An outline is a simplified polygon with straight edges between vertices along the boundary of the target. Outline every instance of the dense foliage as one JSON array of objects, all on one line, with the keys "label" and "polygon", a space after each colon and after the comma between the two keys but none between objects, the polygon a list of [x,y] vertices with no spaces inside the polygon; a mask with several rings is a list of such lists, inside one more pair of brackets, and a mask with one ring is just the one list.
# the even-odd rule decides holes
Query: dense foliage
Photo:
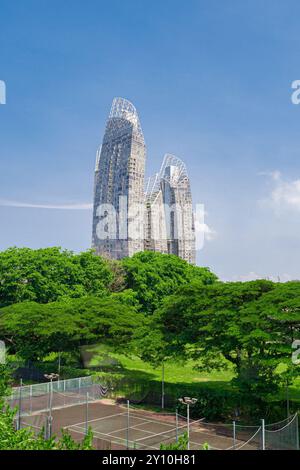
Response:
[{"label": "dense foliage", "polygon": [[52,354],[63,353],[79,362],[81,346],[85,345],[100,344],[129,355],[133,353],[145,360],[161,367],[161,362],[171,359],[183,361],[193,359],[201,371],[223,370],[228,367],[236,373],[229,390],[219,388],[214,394],[199,389],[197,411],[212,419],[227,416],[242,403],[253,413],[261,411],[270,398],[287,384],[291,384],[299,373],[299,366],[291,361],[293,339],[300,339],[300,282],[290,282],[283,284],[264,280],[241,283],[221,283],[209,269],[190,265],[176,256],[143,251],[121,261],[109,261],[96,256],[92,251],[76,254],[56,248],[37,250],[11,248],[0,254],[0,339],[5,341],[9,353],[28,361],[43,361]]},{"label": "dense foliage", "polygon": [[174,293],[180,286],[189,284],[196,281],[203,285],[212,284],[217,278],[209,269],[191,265],[175,255],[166,255],[155,252],[140,252],[129,258],[122,260],[122,264],[124,268],[127,288],[131,289],[137,293],[137,297],[141,305],[144,312],[151,314],[161,305],[165,297]]},{"label": "dense foliage", "polygon": [[[196,284],[181,287],[176,294],[166,299],[164,305],[156,313],[154,319],[160,332],[153,335],[155,343],[163,345],[162,355],[196,359],[201,357],[201,364],[206,370],[226,367],[225,359],[235,367],[237,374],[236,382],[239,387],[258,396],[276,391],[277,387],[299,373],[299,369],[291,360],[293,339],[300,338],[300,282],[292,282],[281,285],[262,280],[243,283],[217,283],[207,286]],[[146,346],[143,354],[150,355]]]},{"label": "dense foliage", "polygon": [[79,347],[84,344],[101,343],[111,345],[116,349],[128,346],[136,328],[142,326],[143,316],[137,314],[134,308],[114,297],[110,298],[85,297],[78,299],[72,299],[68,301],[45,304],[39,304],[35,302],[25,302],[9,306],[0,310],[0,336],[6,343],[12,353],[16,353],[25,359],[40,360],[50,352],[71,351],[75,354],[79,352]]},{"label": "dense foliage", "polygon": [[100,296],[106,293],[114,277],[112,272],[107,262],[90,251],[78,254],[55,247],[36,250],[25,248],[12,248],[0,253],[0,307],[24,301],[35,301],[39,303],[46,303],[55,301],[62,298],[74,298],[86,295],[95,295]]}]

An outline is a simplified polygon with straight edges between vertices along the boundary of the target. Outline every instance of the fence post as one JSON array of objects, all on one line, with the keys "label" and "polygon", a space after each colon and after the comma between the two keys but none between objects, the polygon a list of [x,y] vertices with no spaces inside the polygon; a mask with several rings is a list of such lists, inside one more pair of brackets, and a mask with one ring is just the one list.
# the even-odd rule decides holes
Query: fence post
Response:
[{"label": "fence post", "polygon": [[48,431],[48,438],[51,438],[52,434],[52,415],[53,397],[53,381],[51,378],[49,383],[50,387],[49,402],[49,406],[48,421],[48,427],[47,425]]},{"label": "fence post", "polygon": [[162,380],[161,403],[161,408],[164,409],[165,405],[165,366],[163,361],[162,366]]},{"label": "fence post", "polygon": [[44,439],[47,440],[48,438],[48,416],[45,416],[45,420],[44,433]]},{"label": "fence post", "polygon": [[32,414],[32,385],[30,385],[30,414]]},{"label": "fence post", "polygon": [[88,429],[89,413],[89,394],[87,391],[86,396],[86,419],[85,434],[88,435]]},{"label": "fence post", "polygon": [[299,416],[297,411],[296,416],[296,449],[299,450]]},{"label": "fence post", "polygon": [[50,439],[52,436],[52,422],[53,420],[52,415],[47,417],[47,426],[46,426],[47,428],[46,439]]},{"label": "fence post", "polygon": [[130,419],[130,403],[128,399],[127,401],[127,424],[126,435],[127,447],[127,451],[129,448],[129,435]]},{"label": "fence post", "polygon": [[190,450],[190,405],[191,404],[187,403],[187,433],[188,439],[187,446],[187,450]]},{"label": "fence post", "polygon": [[290,414],[290,410],[289,393],[289,386],[288,381],[287,379],[286,386],[286,397],[287,413],[287,418],[289,418]]},{"label": "fence post", "polygon": [[21,421],[22,405],[22,390],[23,382],[21,377],[20,381],[19,398],[19,405],[18,422],[18,430],[22,429],[21,428]]},{"label": "fence post", "polygon": [[233,447],[234,451],[236,447],[236,423],[237,422],[233,421]]},{"label": "fence post", "polygon": [[265,450],[265,420],[263,419],[261,420],[262,436],[262,450]]},{"label": "fence post", "polygon": [[178,409],[176,406],[176,442],[178,442]]}]

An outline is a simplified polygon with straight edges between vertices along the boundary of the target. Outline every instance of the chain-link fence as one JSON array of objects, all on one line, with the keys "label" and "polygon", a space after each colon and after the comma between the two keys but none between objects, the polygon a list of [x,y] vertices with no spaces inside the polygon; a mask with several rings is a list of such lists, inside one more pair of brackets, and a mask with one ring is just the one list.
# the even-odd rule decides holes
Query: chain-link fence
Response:
[{"label": "chain-link fence", "polygon": [[53,416],[53,411],[68,407],[84,405],[98,400],[107,395],[108,391],[108,387],[102,385],[94,380],[91,376],[71,379],[52,381],[45,383],[31,385],[27,385],[13,388],[11,396],[5,398],[10,407],[17,410],[15,418],[16,428],[19,429],[26,427],[30,427],[33,431],[37,433],[45,429],[45,436],[48,437],[51,435]]},{"label": "chain-link fence", "polygon": [[43,432],[46,438],[54,434],[59,434],[62,428],[68,429],[76,439],[84,436],[90,427],[93,430],[95,447],[107,449],[115,446],[123,448],[130,444],[130,448],[143,449],[159,448],[160,443],[170,444],[177,441],[179,435],[189,431],[191,449],[200,449],[203,444],[208,444],[209,448],[217,450],[267,450],[271,449],[284,450],[298,449],[298,413],[277,423],[267,424],[263,420],[256,426],[247,426],[234,421],[228,424],[206,422],[202,419],[190,420],[178,413],[156,413],[137,408],[127,399],[128,409],[124,408],[124,398],[119,404],[114,400],[103,400],[104,397],[115,397],[116,392],[111,385],[103,385],[91,376],[73,379],[52,381],[45,383],[18,387],[13,389],[11,396],[7,398],[8,405],[17,409],[15,419],[17,429],[29,427],[36,433]]}]

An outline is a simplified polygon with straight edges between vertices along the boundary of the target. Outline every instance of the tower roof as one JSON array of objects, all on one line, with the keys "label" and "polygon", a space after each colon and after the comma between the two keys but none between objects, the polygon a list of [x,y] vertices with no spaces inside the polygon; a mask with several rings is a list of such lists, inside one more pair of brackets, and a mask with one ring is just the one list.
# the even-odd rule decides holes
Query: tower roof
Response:
[{"label": "tower roof", "polygon": [[138,115],[137,111],[135,107],[131,102],[124,98],[117,97],[113,99],[112,107],[110,111],[109,120],[116,118],[123,119],[130,122],[138,133],[143,137],[143,134]]},{"label": "tower roof", "polygon": [[[179,181],[185,178],[188,178],[188,175],[185,163],[179,158],[174,155],[170,154],[165,154],[159,174],[161,179],[164,179],[168,181],[175,179]],[[167,168],[171,168],[169,167],[175,167],[177,171],[175,172],[167,172]]]},{"label": "tower roof", "polygon": [[170,154],[165,154],[159,173],[157,173],[149,178],[146,182],[145,189],[145,195],[149,201],[153,201],[160,189],[161,181],[165,180],[171,183],[178,184],[180,181],[188,179],[188,175],[185,163],[179,158],[174,155]]}]

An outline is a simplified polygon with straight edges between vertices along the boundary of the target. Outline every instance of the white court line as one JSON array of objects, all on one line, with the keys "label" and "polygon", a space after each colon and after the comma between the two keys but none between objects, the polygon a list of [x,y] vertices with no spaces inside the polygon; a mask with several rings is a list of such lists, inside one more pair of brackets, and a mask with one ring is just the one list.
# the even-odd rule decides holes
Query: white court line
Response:
[{"label": "white court line", "polygon": [[[139,424],[133,426],[129,426],[129,431],[133,429],[134,429],[141,432],[153,435],[157,435],[157,433],[152,431],[148,431],[144,429],[139,429],[138,426],[142,426],[145,424],[149,423],[153,423],[153,421],[149,421],[149,420],[143,423],[139,423]],[[111,433],[107,433],[108,435],[112,435],[114,433],[120,432],[128,429],[127,428],[127,427],[114,431],[109,432]],[[147,437],[148,436],[144,437],[147,438]],[[164,431],[167,432],[169,431]]]},{"label": "white court line", "polygon": [[[150,423],[162,424],[166,426],[171,426],[169,427],[173,428],[172,424],[168,423],[164,423],[163,421],[153,419],[145,418],[133,415],[129,415],[131,419],[137,419],[145,422]],[[107,419],[113,418],[119,416],[127,416],[127,412],[126,411],[124,412],[115,414],[102,417],[93,419],[94,420],[89,420],[88,423],[90,423]],[[81,422],[65,426],[63,429],[67,428],[71,426],[79,426],[83,424],[86,424],[86,420]],[[143,423],[140,424],[143,425]]]},{"label": "white court line", "polygon": [[[131,427],[130,426],[129,431],[133,429],[134,429],[142,433],[145,433],[153,435],[157,434],[150,431],[143,430],[134,428],[135,427]],[[119,437],[117,436],[113,436],[114,432],[115,433],[121,432],[127,430],[127,426],[126,428],[124,428],[114,431],[109,432],[111,433],[107,433],[107,435],[114,437]],[[146,437],[148,437],[147,435]]]},{"label": "white court line", "polygon": [[[169,432],[167,431],[162,431],[164,432],[156,433],[154,434],[157,436],[161,436]],[[178,432],[184,428],[186,428],[186,426],[182,426],[182,427],[177,429],[177,433]],[[138,442],[144,439],[148,439],[146,438],[141,438],[139,439],[138,439],[134,442]],[[176,433],[176,428],[174,430]],[[170,437],[172,437],[171,435]]]},{"label": "white court line", "polygon": [[[157,422],[147,420],[144,420],[144,423],[140,423],[129,427],[129,431],[133,429],[141,432],[142,433],[146,433],[151,435],[139,438],[140,439],[147,439],[147,437],[149,437],[157,435],[162,435],[169,432],[167,430],[159,433],[151,431],[148,431],[144,429],[139,429],[138,426],[142,426],[145,424],[152,423],[150,424],[154,423],[156,424]],[[112,437],[118,438],[119,439],[123,439],[121,438],[113,435],[113,434],[124,431],[128,429],[127,427],[123,428],[122,428],[108,432],[98,431],[97,428],[92,429],[92,433],[97,433]],[[86,428],[79,425],[72,425],[68,427],[71,431],[73,427],[76,427],[80,429],[80,432],[84,431],[85,433]],[[172,427],[172,430],[176,431],[176,428]],[[185,428],[185,426],[182,427],[177,429],[179,430],[183,428]],[[167,424],[158,422],[161,425]],[[85,422],[83,423],[79,423],[82,424],[86,424]],[[170,426],[169,422],[167,425]],[[141,419],[143,418],[139,418],[137,419]]]},{"label": "white court line", "polygon": [[[105,432],[97,430],[97,428],[92,429],[93,433],[97,432],[104,435],[114,437],[121,439],[123,439],[117,436],[113,436],[113,434],[127,430],[127,427],[123,428],[122,428],[109,432]],[[132,426],[129,427],[129,431],[133,429],[138,431],[142,433],[146,433],[152,435],[157,435],[157,433],[152,431],[148,431],[144,429],[140,429],[136,427],[139,426],[143,426],[141,425],[146,424],[150,421],[145,421],[145,423],[140,423],[136,425]],[[77,425],[71,425],[68,429],[75,427],[76,427],[85,432],[86,428],[85,427],[81,427]],[[144,438],[151,437],[149,436],[145,436]],[[81,423],[84,424],[86,423]],[[167,432],[169,431],[164,431]]]},{"label": "white court line", "polygon": [[[110,415],[104,417],[96,418],[92,420],[89,420],[88,423],[94,422],[96,421],[100,421],[106,419],[112,418],[117,416],[126,415],[128,414],[126,412],[122,412],[124,413],[121,413]],[[71,426],[79,426],[83,424],[86,424],[86,421],[82,421],[84,422],[81,422],[63,427],[63,429],[67,428]]]},{"label": "white court line", "polygon": [[[93,431],[94,437],[102,439],[106,441],[111,441],[109,442],[124,445],[126,445],[126,439],[124,438],[119,437],[115,436],[111,436],[110,434],[104,433],[97,431]],[[85,434],[85,428],[79,428],[79,430],[77,430],[73,429],[73,432],[77,432],[81,434]],[[159,450],[161,444],[157,444],[158,447],[156,447],[148,445],[148,448],[151,449],[155,450]],[[133,444],[138,444],[140,440],[130,441],[129,439],[129,443]],[[146,439],[151,437],[151,436],[147,436],[141,439]],[[152,436],[155,436],[158,434],[152,432]],[[143,444],[142,442],[142,445],[147,445],[147,443]],[[200,444],[196,443],[194,444],[198,445],[202,445]],[[111,437],[113,439],[108,439]]]},{"label": "white court line", "polygon": [[[168,426],[172,428],[176,427],[176,424],[175,426],[170,423],[166,423],[162,421],[153,419],[154,420],[148,419],[144,421],[146,422],[144,423],[139,424],[141,425],[149,423],[153,423],[158,424],[165,426]],[[133,416],[133,418],[142,419],[144,418],[141,418]],[[136,426],[138,426],[137,424]]]},{"label": "white court line", "polygon": [[[110,439],[106,439],[110,437],[117,441],[121,441],[121,445],[122,444],[126,442],[126,439],[125,439],[121,437],[110,435],[113,433],[122,431],[127,429],[128,428],[124,428],[116,431],[112,431],[111,433],[106,433],[94,430],[93,433],[97,438],[96,433],[100,439],[101,437],[105,438],[102,440],[108,440]],[[85,434],[86,429],[83,427],[75,426],[79,428],[77,430],[73,429],[74,432],[78,432],[82,434]],[[190,444],[194,445],[198,447],[202,446],[203,445],[205,441],[201,442],[198,442],[190,441]],[[128,441],[134,443],[139,443],[140,440],[147,439],[147,437],[152,437],[150,436],[146,436],[146,437],[138,439],[134,441]],[[221,449],[213,446],[209,444],[208,444],[211,449],[219,450],[223,450]],[[157,435],[161,435],[160,434],[149,432],[151,431],[144,431],[143,429],[143,432],[152,433],[150,434],[154,436]],[[149,448],[155,449],[159,449],[159,447],[149,446]],[[209,435],[214,436],[216,435],[209,434]],[[147,446],[147,443],[143,444]],[[120,443],[120,442],[116,442],[117,444]]]},{"label": "white court line", "polygon": [[[123,441],[121,442],[126,442],[126,439],[114,436],[110,436],[106,433],[101,432],[97,431],[94,431],[93,434],[95,437],[99,437],[104,439],[102,440],[110,440],[109,437],[113,437],[116,440]],[[85,428],[80,428],[80,426],[77,430],[73,429],[73,432],[77,432],[83,434],[85,434]],[[72,429],[71,430],[72,432]]]},{"label": "white court line", "polygon": [[[142,423],[136,424],[132,426],[131,424],[129,427],[130,429],[134,429],[138,426],[142,426],[149,423],[153,423],[155,421],[151,421],[138,417],[132,417],[131,415],[131,419],[138,419],[143,421]],[[127,425],[126,427],[118,429],[119,430],[114,430],[108,433],[106,433],[104,434],[111,435],[112,433],[119,432],[120,432],[124,430],[127,430]],[[145,433],[150,433],[152,432],[141,429],[137,429],[137,430],[147,432]],[[97,432],[97,427],[93,429]],[[80,424],[86,424],[84,423],[86,422],[82,423]],[[155,434],[157,433],[152,433]]]}]

